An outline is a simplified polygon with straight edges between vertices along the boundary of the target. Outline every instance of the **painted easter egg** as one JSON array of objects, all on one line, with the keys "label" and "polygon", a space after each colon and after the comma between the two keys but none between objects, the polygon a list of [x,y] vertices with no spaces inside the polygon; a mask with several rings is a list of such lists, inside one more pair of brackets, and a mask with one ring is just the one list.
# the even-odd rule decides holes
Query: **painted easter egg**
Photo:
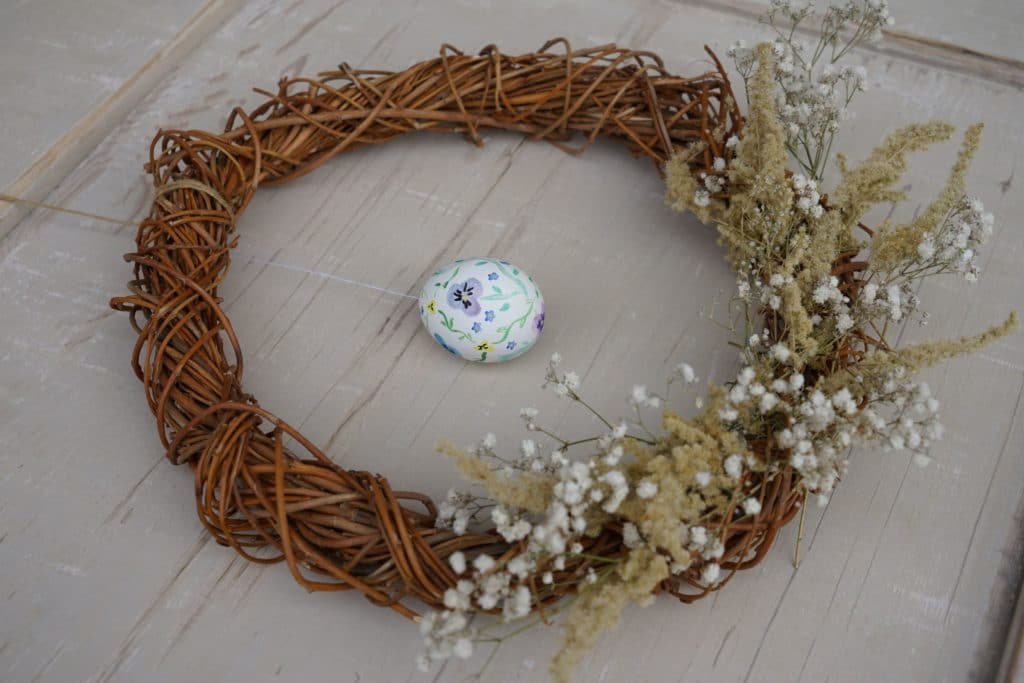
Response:
[{"label": "painted easter egg", "polygon": [[520,268],[506,261],[488,258],[468,258],[458,260],[434,272],[423,285],[419,297],[419,307],[422,322],[430,336],[449,353],[464,359],[479,362],[502,362],[518,357],[534,346],[544,326],[545,316],[544,300],[539,288],[530,276]]}]

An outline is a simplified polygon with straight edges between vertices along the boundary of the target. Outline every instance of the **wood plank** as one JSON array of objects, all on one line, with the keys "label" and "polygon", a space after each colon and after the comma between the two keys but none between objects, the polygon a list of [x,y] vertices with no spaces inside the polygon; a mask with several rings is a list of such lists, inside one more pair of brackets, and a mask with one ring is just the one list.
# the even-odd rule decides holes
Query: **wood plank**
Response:
[{"label": "wood plank", "polygon": [[[0,43],[4,48],[5,68],[0,74],[0,87],[11,96],[4,99],[0,156],[6,160],[0,171],[0,189],[6,195],[34,201],[42,199],[71,171],[160,80],[169,74],[176,63],[240,4],[240,0],[188,0],[177,3],[136,3],[90,2],[90,11],[83,14],[77,2],[63,2],[21,3],[0,7]],[[0,201],[0,241],[28,211],[27,205]]]},{"label": "wood plank", "polygon": [[[896,23],[888,32],[891,38],[916,44],[924,51],[940,46],[948,52],[949,61],[979,58],[1005,62],[1013,68],[1020,69],[1024,60],[1024,47],[1019,39],[1019,30],[1024,24],[1024,5],[1014,0],[977,0],[967,3],[936,3],[929,0],[901,0],[888,3]],[[701,5],[731,12],[738,12],[751,16],[758,16],[770,5],[769,0],[676,0],[691,5]],[[842,3],[817,3],[819,9],[828,5]]]},{"label": "wood plank", "polygon": [[[438,436],[468,443],[489,428],[508,449],[524,436],[515,413],[536,404],[548,423],[571,434],[594,429],[588,420],[538,391],[547,354],[557,349],[583,376],[583,387],[611,416],[625,413],[624,397],[634,381],[653,385],[676,361],[691,361],[705,378],[723,380],[735,367],[726,334],[700,314],[733,282],[708,229],[663,207],[660,181],[649,165],[602,144],[578,158],[508,135],[490,134],[483,149],[431,135],[348,154],[287,187],[261,190],[240,225],[242,244],[224,292],[246,356],[246,387],[345,465],[390,473],[394,485],[441,495],[457,476],[431,449]],[[189,474],[164,462],[141,391],[126,365],[133,340],[125,320],[104,306],[130,276],[119,255],[131,248],[131,229],[39,211],[0,246],[0,574],[3,578],[0,667],[8,680],[137,680],[319,678],[371,681],[423,680],[411,662],[420,642],[415,627],[353,595],[308,595],[296,587],[284,567],[249,566],[208,541],[195,518]],[[930,374],[950,431],[929,469],[916,469],[905,458],[861,449],[829,507],[809,511],[802,566],[794,572],[789,555],[796,530],[788,529],[770,559],[709,600],[685,607],[661,599],[646,610],[634,609],[583,665],[578,680],[989,680],[997,668],[1022,568],[1024,345],[1018,335]],[[159,126],[218,127],[232,106],[256,102],[249,85],[271,86],[282,73],[311,73],[345,59],[354,65],[398,68],[434,54],[443,41],[472,51],[498,37],[506,52],[528,51],[544,41],[539,29],[564,26],[579,45],[613,41],[660,51],[674,70],[693,73],[706,67],[699,45],[724,46],[757,28],[729,13],[647,0],[550,7],[543,0],[479,7],[446,0],[415,9],[396,2],[307,0],[291,4],[249,3],[198,49],[58,186],[50,200],[101,214],[138,215],[149,197],[139,173],[148,139]],[[873,80],[842,140],[854,158],[866,154],[881,132],[914,119],[941,117],[963,126],[983,117],[989,125],[971,184],[1000,218],[980,284],[932,283],[921,295],[935,314],[927,329],[907,329],[905,339],[972,332],[1020,305],[1023,199],[1013,186],[1024,156],[1017,116],[1024,102],[1019,89],[868,51],[861,56]],[[481,368],[452,362],[421,332],[411,301],[338,281],[340,277],[410,294],[436,264],[470,253],[503,255],[533,272],[550,304],[550,324],[536,351],[507,366]],[[558,631],[540,628],[504,645],[485,672],[484,681],[543,681]],[[917,158],[908,180],[920,202],[941,184],[954,145]],[[482,657],[449,665],[436,681],[462,681],[484,663]]]}]

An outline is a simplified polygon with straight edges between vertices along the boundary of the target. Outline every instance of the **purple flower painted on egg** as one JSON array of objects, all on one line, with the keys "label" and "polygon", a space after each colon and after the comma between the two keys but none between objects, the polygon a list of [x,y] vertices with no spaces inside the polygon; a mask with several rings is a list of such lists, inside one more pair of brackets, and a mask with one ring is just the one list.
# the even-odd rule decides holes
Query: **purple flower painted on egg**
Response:
[{"label": "purple flower painted on egg", "polygon": [[534,316],[533,325],[537,329],[538,333],[542,331],[544,327],[545,319],[545,314],[543,311]]},{"label": "purple flower painted on egg", "polygon": [[455,309],[460,310],[470,317],[474,317],[480,313],[481,307],[477,299],[482,290],[482,286],[479,280],[475,278],[469,278],[463,282],[453,284],[449,289],[447,293],[447,300],[450,306]]}]

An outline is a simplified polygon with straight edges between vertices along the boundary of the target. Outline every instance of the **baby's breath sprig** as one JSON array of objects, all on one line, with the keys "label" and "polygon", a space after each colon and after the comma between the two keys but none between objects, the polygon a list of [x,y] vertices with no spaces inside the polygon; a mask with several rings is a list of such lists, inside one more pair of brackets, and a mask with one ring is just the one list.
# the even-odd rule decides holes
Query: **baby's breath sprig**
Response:
[{"label": "baby's breath sprig", "polygon": [[[867,73],[861,66],[843,66],[839,64],[855,48],[862,44],[879,40],[884,26],[894,24],[886,0],[849,0],[841,5],[829,6],[822,15],[815,44],[806,44],[799,39],[799,33],[814,16],[814,3],[789,0],[773,0],[761,20],[775,32],[775,39],[772,46],[775,57],[773,75],[779,91],[779,112],[787,133],[786,146],[792,157],[811,180],[819,183],[823,180],[835,137],[855,95],[866,88]],[[738,41],[728,50],[746,87],[756,67],[756,52],[743,41]]]},{"label": "baby's breath sprig", "polygon": [[[490,432],[468,450],[453,452],[465,472],[486,486],[486,495],[451,490],[439,510],[437,525],[461,535],[471,532],[472,525],[489,521],[497,533],[517,551],[496,559],[484,553],[471,558],[459,550],[448,557],[449,565],[459,578],[457,584],[444,594],[445,609],[430,614],[420,622],[426,648],[418,661],[422,668],[441,658],[471,656],[475,643],[501,643],[509,634],[497,637],[474,625],[470,616],[476,611],[501,612],[503,622],[516,621],[534,613],[533,606],[545,603],[561,586],[581,584],[580,593],[600,589],[615,578],[623,558],[588,550],[588,538],[617,516],[627,515],[622,534],[627,548],[647,548],[649,528],[638,519],[645,504],[659,495],[658,479],[636,466],[635,458],[640,449],[654,447],[656,438],[643,423],[642,411],[664,407],[664,399],[637,384],[625,401],[634,411],[636,422],[608,419],[582,398],[578,373],[560,370],[561,358],[554,353],[547,366],[544,387],[573,402],[595,417],[606,432],[570,440],[539,424],[539,410],[526,407],[519,412],[527,432],[552,440],[549,452],[533,437],[521,441],[516,457],[500,455],[496,437]],[[691,553],[712,559],[702,575],[711,584],[720,576],[713,560],[721,556],[722,544],[717,535],[699,523],[692,531],[676,520],[673,532],[685,544],[673,565],[678,572],[689,566]],[[504,483],[531,476],[537,487],[547,490],[543,509],[516,504]],[[692,365],[679,363],[666,382],[694,385],[699,381]],[[713,466],[694,480],[697,487],[711,486]],[[727,468],[737,476],[742,467],[738,461]],[[528,583],[530,576],[539,576],[539,581]]]}]

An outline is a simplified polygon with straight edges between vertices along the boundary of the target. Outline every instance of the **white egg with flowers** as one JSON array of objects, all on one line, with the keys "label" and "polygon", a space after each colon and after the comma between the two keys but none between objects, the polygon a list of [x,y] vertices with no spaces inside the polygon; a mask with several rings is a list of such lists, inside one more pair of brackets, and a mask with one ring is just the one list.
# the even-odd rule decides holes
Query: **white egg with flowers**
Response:
[{"label": "white egg with flowers", "polygon": [[467,258],[458,260],[435,271],[424,284],[419,295],[419,308],[422,322],[434,341],[451,354],[466,360],[490,363],[507,361],[520,356],[535,345],[545,323],[545,305],[540,289],[526,272],[505,260],[489,258]]}]

